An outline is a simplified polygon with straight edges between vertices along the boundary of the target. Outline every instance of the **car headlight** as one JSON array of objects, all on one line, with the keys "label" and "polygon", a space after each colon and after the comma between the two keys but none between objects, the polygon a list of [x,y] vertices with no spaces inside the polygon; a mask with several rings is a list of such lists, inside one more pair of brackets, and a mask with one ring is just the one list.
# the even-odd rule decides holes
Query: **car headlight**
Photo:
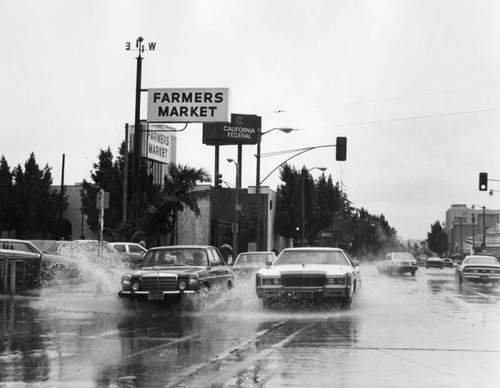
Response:
[{"label": "car headlight", "polygon": [[280,285],[280,278],[263,278],[262,281],[262,285],[265,286],[276,286]]},{"label": "car headlight", "polygon": [[179,289],[181,290],[185,290],[187,286],[187,283],[184,281],[180,281],[178,285]]},{"label": "car headlight", "polygon": [[327,278],[327,285],[345,285],[345,277],[340,277],[342,278],[337,277],[333,277],[331,278]]},{"label": "car headlight", "polygon": [[198,287],[199,283],[199,278],[197,274],[189,274],[188,277],[188,284],[189,288],[194,288]]},{"label": "car headlight", "polygon": [[122,288],[126,289],[129,288],[130,288],[131,280],[131,276],[129,275],[123,275],[121,281]]},{"label": "car headlight", "polygon": [[140,284],[138,282],[134,282],[136,283],[133,283],[131,288],[132,288],[133,291],[138,291],[140,287]]}]

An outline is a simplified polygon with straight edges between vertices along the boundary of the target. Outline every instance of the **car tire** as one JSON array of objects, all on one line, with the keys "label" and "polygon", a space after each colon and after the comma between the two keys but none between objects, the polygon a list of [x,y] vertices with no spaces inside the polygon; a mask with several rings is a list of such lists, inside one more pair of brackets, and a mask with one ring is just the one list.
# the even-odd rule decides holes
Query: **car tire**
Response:
[{"label": "car tire", "polygon": [[352,297],[346,297],[342,299],[341,304],[341,308],[343,309],[347,309],[347,310],[351,308],[352,302]]}]

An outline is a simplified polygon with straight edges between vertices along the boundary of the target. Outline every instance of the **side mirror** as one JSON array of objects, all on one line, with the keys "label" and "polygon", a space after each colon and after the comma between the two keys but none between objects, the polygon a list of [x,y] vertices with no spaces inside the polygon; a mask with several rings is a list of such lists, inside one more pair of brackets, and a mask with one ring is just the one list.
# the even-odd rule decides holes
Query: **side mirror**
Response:
[{"label": "side mirror", "polygon": [[271,258],[267,258],[269,259],[266,259],[266,266],[269,267],[272,265],[273,261]]},{"label": "side mirror", "polygon": [[353,260],[353,263],[354,267],[359,267],[359,261],[355,260]]}]

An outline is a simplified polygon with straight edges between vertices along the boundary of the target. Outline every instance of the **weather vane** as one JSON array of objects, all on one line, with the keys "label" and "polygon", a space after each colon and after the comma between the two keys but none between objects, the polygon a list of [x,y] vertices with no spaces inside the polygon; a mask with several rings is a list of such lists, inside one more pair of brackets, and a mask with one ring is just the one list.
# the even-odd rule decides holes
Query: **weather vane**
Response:
[{"label": "weather vane", "polygon": [[147,50],[145,47],[145,43],[142,42],[144,41],[143,37],[138,37],[136,40],[135,45],[135,49],[132,48],[131,42],[126,42],[126,50],[129,51],[137,51],[139,52],[139,56],[146,50],[150,51],[154,51],[156,47],[156,42],[147,42]]}]

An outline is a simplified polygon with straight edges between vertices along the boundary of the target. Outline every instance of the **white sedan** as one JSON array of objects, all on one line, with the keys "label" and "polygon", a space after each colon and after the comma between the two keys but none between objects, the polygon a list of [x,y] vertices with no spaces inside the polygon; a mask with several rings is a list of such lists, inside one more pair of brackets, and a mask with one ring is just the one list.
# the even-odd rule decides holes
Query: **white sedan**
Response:
[{"label": "white sedan", "polygon": [[353,295],[360,289],[361,281],[358,262],[353,260],[344,250],[337,248],[289,248],[283,250],[273,263],[269,262],[268,267],[260,269],[256,275],[256,289],[257,295],[262,301],[265,307],[274,301],[282,299],[306,299],[315,300],[319,299],[340,300],[345,308],[349,308],[351,304]]},{"label": "white sedan", "polygon": [[461,284],[466,281],[477,283],[487,283],[498,284],[500,281],[500,263],[494,256],[472,255],[470,256],[466,256],[459,266],[457,267],[455,272],[457,280]]}]

